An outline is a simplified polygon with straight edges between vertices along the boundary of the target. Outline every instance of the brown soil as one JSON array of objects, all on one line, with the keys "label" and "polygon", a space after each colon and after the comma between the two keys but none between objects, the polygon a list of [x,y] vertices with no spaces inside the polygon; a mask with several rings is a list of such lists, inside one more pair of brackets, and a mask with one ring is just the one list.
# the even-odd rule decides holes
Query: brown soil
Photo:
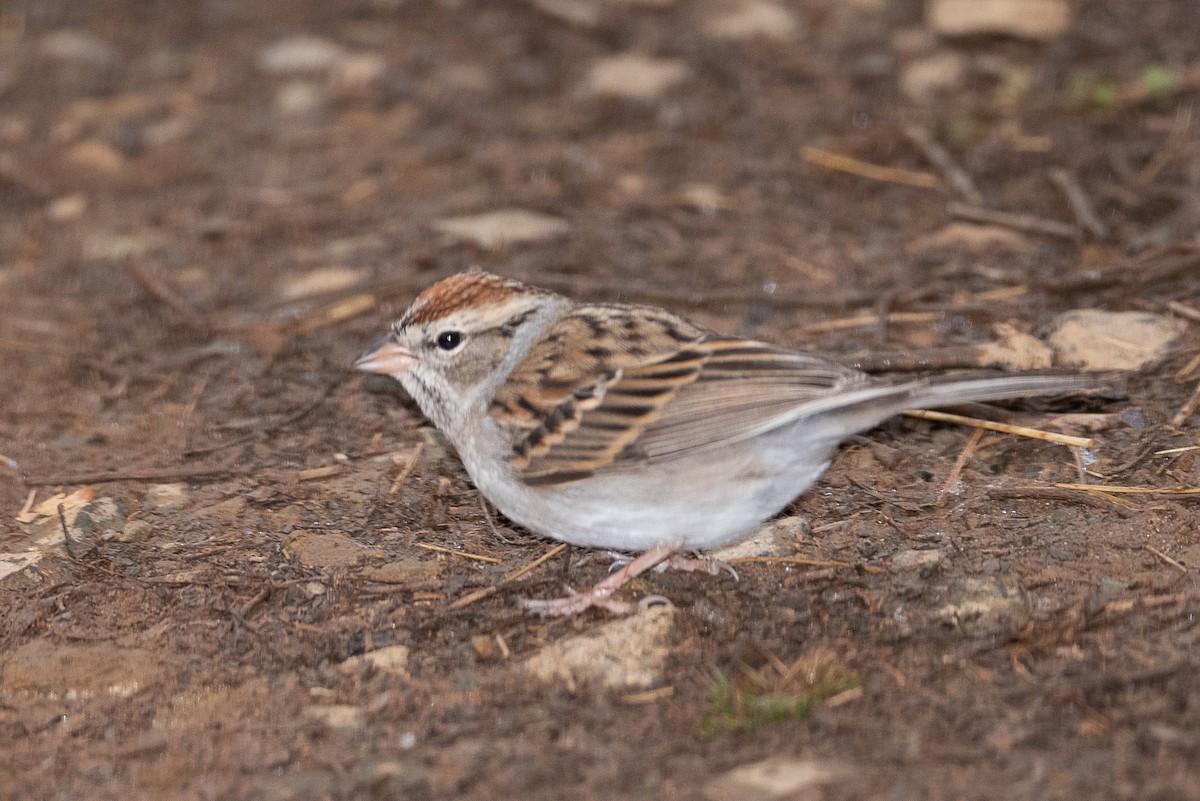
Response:
[{"label": "brown soil", "polygon": [[[924,34],[920,3],[814,0],[787,4],[801,25],[791,39],[724,39],[709,28],[720,3],[404,2],[14,2],[0,11],[0,552],[21,552],[62,529],[56,514],[17,523],[25,499],[88,487],[117,503],[111,520],[0,580],[0,797],[18,799],[717,798],[720,774],[775,755],[841,764],[849,773],[795,798],[1200,798],[1200,519],[1194,495],[1099,496],[1052,488],[1081,476],[1067,447],[988,434],[964,463],[955,491],[939,495],[972,430],[900,418],[849,444],[819,486],[790,510],[812,524],[794,544],[799,556],[836,565],[742,563],[739,580],[671,573],[640,578],[629,594],[663,593],[679,607],[665,669],[648,694],[524,679],[518,665],[541,648],[602,626],[604,613],[547,623],[519,611],[517,596],[548,597],[603,576],[607,561],[575,550],[470,606],[449,605],[544,553],[551,544],[497,519],[493,529],[463,471],[390,381],[353,374],[348,365],[424,284],[472,264],[590,298],[660,302],[714,327],[877,366],[883,354],[930,350],[948,367],[1005,322],[1041,337],[1059,312],[1085,307],[1165,313],[1171,300],[1200,308],[1200,140],[1194,130],[1200,24],[1192,0],[1077,2],[1068,32],[1040,43],[988,36],[943,43]],[[1195,445],[1200,415],[1168,425],[1193,392],[1200,335],[1193,321],[1163,363],[1106,378],[1100,395],[1011,406],[1022,412],[1116,413],[1097,436],[1092,484],[1197,486],[1198,472]],[[806,146],[913,173],[941,176],[904,127],[931,131],[978,186],[986,206],[1067,224],[1061,235],[992,227],[1008,244],[977,246],[946,233],[957,192],[823,168],[806,159]],[[846,681],[804,715],[755,726],[714,725],[713,670],[746,683],[750,668],[829,662]],[[493,249],[451,241],[430,226],[437,219],[513,206],[568,222],[567,234]],[[629,50],[681,61],[687,77],[646,101],[595,96],[582,89],[593,61]],[[269,45],[300,33],[341,45],[331,64],[281,76],[259,65]],[[949,54],[964,71],[924,102],[898,88],[917,60]],[[1049,174],[1058,167],[1077,179],[1107,231],[1080,230]],[[814,322],[887,312],[936,312],[917,321],[813,331]],[[401,674],[343,662],[393,644],[411,649]],[[100,51],[50,37],[63,29],[86,32],[112,48]],[[495,558],[497,565],[424,549],[422,543]],[[566,20],[562,8],[592,9],[594,19]],[[962,612],[973,600],[1001,614]],[[1176,86],[1145,89],[1166,73]]]}]

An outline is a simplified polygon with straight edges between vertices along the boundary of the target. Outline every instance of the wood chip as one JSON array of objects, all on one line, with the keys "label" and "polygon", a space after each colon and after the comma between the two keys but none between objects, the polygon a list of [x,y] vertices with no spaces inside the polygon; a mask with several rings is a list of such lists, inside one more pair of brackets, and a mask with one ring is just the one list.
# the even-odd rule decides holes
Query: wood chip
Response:
[{"label": "wood chip", "polygon": [[1031,215],[987,209],[956,202],[948,204],[948,211],[952,216],[971,221],[999,225],[1017,230],[1071,240],[1078,239],[1078,232],[1074,226],[1055,220],[1038,217]]}]

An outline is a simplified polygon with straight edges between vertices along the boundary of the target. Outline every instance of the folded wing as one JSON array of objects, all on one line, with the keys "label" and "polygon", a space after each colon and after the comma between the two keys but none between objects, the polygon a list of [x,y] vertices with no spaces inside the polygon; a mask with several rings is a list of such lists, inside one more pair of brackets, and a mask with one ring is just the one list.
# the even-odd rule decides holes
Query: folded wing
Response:
[{"label": "folded wing", "polygon": [[617,345],[612,352],[599,355],[572,351],[565,343],[587,341],[571,335],[553,341],[554,330],[534,348],[493,403],[491,412],[514,443],[510,462],[524,481],[535,486],[562,483],[644,462],[664,462],[753,437],[802,414],[805,404],[834,396],[867,382],[861,374],[825,361],[753,341],[714,336],[675,317],[647,315],[644,309],[631,316],[614,307],[606,331],[591,331],[597,340]]}]

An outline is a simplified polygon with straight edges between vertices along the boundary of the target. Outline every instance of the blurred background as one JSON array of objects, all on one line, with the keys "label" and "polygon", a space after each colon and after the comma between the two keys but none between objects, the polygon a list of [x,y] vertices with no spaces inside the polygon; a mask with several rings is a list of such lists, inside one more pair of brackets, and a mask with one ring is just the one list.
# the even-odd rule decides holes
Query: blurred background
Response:
[{"label": "blurred background", "polygon": [[[1196,512],[1182,499],[1083,501],[988,494],[991,480],[1193,486],[1200,279],[1200,20],[1194,0],[354,0],[343,2],[2,0],[0,13],[0,571],[0,751],[0,798],[499,798],[794,798],[1198,797],[1200,713],[1195,704]],[[662,578],[684,612],[652,680],[602,692],[575,678],[530,686],[518,662],[601,621],[545,625],[522,617],[506,591],[458,611],[447,605],[541,554],[549,545],[488,518],[457,465],[390,381],[351,375],[348,365],[426,284],[475,265],[583,298],[662,304],[718,329],[817,351],[867,369],[1033,368],[1070,364],[1126,373],[1061,429],[1104,438],[1083,462],[1066,450],[916,423],[893,424],[838,460],[823,490],[795,507],[788,544],[824,567],[746,566],[740,584]],[[349,662],[384,647],[405,648],[401,668]],[[557,567],[517,594],[557,595],[564,577]],[[955,603],[1000,610],[981,627],[961,624]],[[481,563],[420,549],[437,544],[490,557]],[[783,714],[751,712],[762,696],[785,697]]]}]

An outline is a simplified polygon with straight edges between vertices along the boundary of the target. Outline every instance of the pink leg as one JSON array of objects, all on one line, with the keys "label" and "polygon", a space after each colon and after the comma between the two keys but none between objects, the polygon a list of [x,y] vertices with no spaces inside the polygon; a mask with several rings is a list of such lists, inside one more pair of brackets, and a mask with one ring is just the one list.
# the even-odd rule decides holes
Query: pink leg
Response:
[{"label": "pink leg", "polygon": [[[654,568],[655,572],[662,573],[668,570],[677,570],[681,572],[701,572],[716,576],[725,571],[736,581],[740,580],[738,573],[729,563],[710,557],[689,557],[679,552],[675,552],[659,563]],[[614,561],[614,570],[630,562],[630,557],[619,552],[613,551],[606,552]]]},{"label": "pink leg", "polygon": [[522,599],[518,602],[527,610],[543,616],[570,616],[595,606],[604,608],[616,614],[630,614],[638,609],[639,605],[616,600],[611,596],[627,582],[667,560],[677,553],[682,541],[677,540],[653,547],[618,569],[587,591],[580,593],[567,589],[571,594],[561,598],[545,600]]},{"label": "pink leg", "polygon": [[729,563],[709,557],[687,557],[680,553],[674,553],[658,564],[654,569],[658,572],[664,572],[670,569],[686,572],[703,572],[715,576],[726,570],[735,581],[740,580],[736,571]]}]

